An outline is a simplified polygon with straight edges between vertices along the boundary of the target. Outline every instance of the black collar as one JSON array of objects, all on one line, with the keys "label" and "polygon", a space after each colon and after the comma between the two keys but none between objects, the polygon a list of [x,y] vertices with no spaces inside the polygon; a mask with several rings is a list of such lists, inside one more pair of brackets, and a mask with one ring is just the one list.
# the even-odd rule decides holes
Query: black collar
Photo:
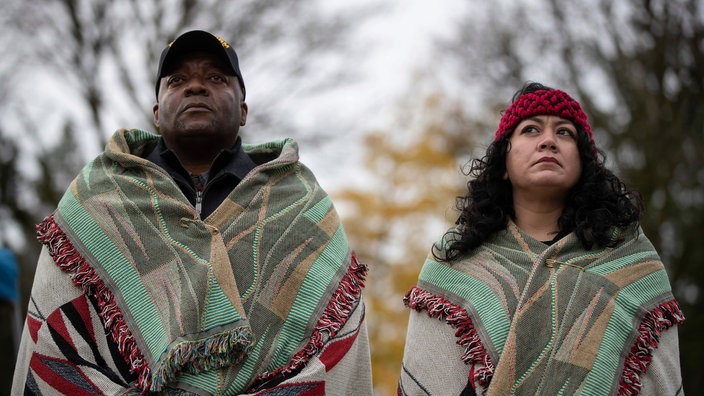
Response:
[{"label": "black collar", "polygon": [[[222,172],[233,175],[241,181],[257,165],[242,148],[241,138],[239,136],[235,143],[230,149],[222,150],[214,160],[208,173],[212,177]],[[174,152],[166,147],[163,137],[160,137],[156,146],[145,158],[163,168],[173,177],[175,173],[190,178],[190,174],[186,170],[178,159]]]}]

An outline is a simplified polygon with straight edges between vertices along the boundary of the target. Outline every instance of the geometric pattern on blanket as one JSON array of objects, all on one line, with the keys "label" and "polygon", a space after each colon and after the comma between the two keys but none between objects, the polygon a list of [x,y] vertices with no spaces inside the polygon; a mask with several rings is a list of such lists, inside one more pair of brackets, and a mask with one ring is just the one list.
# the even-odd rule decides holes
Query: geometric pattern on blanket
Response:
[{"label": "geometric pattern on blanket", "polygon": [[651,360],[661,332],[685,321],[679,305],[672,295],[666,272],[654,248],[639,228],[624,232],[625,240],[615,248],[584,250],[575,235],[571,234],[549,247],[525,235],[510,221],[508,229],[466,256],[449,264],[435,261],[430,255],[420,273],[418,285],[409,291],[405,299],[406,306],[444,321],[457,330],[458,343],[466,348],[462,360],[472,367],[476,364],[484,368],[474,371],[470,382],[500,390],[497,394],[539,388],[569,394],[587,389],[608,389],[619,394],[630,394],[641,389],[640,379]]},{"label": "geometric pattern on blanket", "polygon": [[[27,327],[33,343],[37,341],[40,332],[48,332],[51,336],[42,338],[53,340],[53,347],[41,349],[44,353],[34,352],[30,358],[29,369],[25,385],[24,394],[51,394],[61,390],[75,396],[104,394],[105,384],[111,382],[120,387],[125,388],[138,377],[131,373],[129,367],[121,355],[116,344],[104,336],[103,326],[97,312],[98,304],[96,298],[83,295],[63,305],[53,312],[43,313],[31,300],[27,317]],[[84,356],[79,357],[78,350],[88,349],[94,352],[92,358]],[[99,352],[109,350],[109,355]]]}]

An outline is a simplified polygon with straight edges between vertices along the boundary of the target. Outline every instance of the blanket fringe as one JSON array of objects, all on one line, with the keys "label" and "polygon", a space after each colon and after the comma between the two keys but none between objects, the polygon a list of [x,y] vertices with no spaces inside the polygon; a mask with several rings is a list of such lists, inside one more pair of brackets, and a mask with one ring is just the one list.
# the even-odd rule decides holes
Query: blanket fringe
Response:
[{"label": "blanket fringe", "polygon": [[328,340],[334,337],[344,325],[353,311],[361,296],[368,268],[357,260],[356,255],[352,254],[350,266],[330,300],[321,317],[316,325],[306,346],[293,356],[287,365],[278,368],[261,374],[254,381],[250,391],[254,391],[263,384],[285,378],[286,376],[299,370],[314,356],[322,350]]},{"label": "blanket fringe", "polygon": [[638,337],[629,354],[625,360],[623,373],[620,381],[618,395],[635,395],[639,393],[641,389],[641,377],[652,360],[653,351],[657,348],[660,336],[662,332],[673,326],[684,322],[684,316],[677,301],[673,299],[657,307],[646,314],[638,329]]},{"label": "blanket fringe", "polygon": [[206,340],[188,341],[182,342],[169,350],[165,359],[165,364],[160,366],[154,371],[150,391],[159,392],[181,372],[196,373],[229,365],[235,365],[248,356],[252,347],[254,337],[249,327],[244,326],[210,337]]},{"label": "blanket fringe", "polygon": [[153,373],[136,343],[116,303],[114,296],[90,265],[82,258],[66,235],[56,223],[52,214],[37,226],[39,241],[47,246],[52,257],[61,270],[69,274],[74,284],[82,289],[85,294],[96,297],[105,328],[118,346],[119,352],[130,366],[130,371],[138,375],[138,386],[140,394],[145,394],[149,391],[159,391],[182,371],[193,373],[237,363],[248,355],[252,347],[254,337],[249,328],[245,326],[216,335],[206,340],[183,342],[169,351],[164,364]]},{"label": "blanket fringe", "polygon": [[99,314],[103,321],[104,327],[117,345],[120,353],[130,366],[130,371],[138,376],[137,383],[143,395],[150,387],[151,371],[143,355],[139,349],[116,303],[114,296],[97,274],[77,251],[69,239],[54,220],[54,213],[47,217],[37,227],[37,239],[46,246],[54,261],[61,270],[69,274],[74,284],[82,289],[85,294],[96,297],[100,310]]},{"label": "blanket fringe", "polygon": [[477,383],[487,389],[493,375],[495,367],[482,343],[476,330],[466,310],[456,305],[444,298],[416,287],[412,287],[404,298],[404,305],[419,312],[425,310],[430,317],[443,320],[456,329],[455,336],[459,338],[456,343],[464,347],[465,351],[460,358],[464,362],[472,367],[471,374],[474,378],[470,378],[473,384]]}]

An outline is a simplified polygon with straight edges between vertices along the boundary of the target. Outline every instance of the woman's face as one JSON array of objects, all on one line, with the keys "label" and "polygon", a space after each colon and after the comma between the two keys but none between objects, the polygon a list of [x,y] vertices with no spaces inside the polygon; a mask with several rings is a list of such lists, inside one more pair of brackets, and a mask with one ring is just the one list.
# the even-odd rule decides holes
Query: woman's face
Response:
[{"label": "woman's face", "polygon": [[555,116],[538,115],[528,118],[519,123],[510,138],[506,161],[506,172],[505,176],[511,183],[514,195],[525,192],[536,198],[564,199],[568,192],[579,180],[582,170],[581,162],[577,144],[577,129],[571,121]]}]

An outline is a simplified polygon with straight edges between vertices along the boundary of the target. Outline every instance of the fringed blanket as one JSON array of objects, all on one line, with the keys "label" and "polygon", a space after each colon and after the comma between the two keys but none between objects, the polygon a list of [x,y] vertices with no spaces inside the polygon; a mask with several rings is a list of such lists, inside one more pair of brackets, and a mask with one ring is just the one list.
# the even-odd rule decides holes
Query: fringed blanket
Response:
[{"label": "fringed blanket", "polygon": [[[56,296],[51,291],[39,287],[36,279],[21,354],[29,369],[14,378],[32,392],[67,391],[84,386],[77,381],[61,381],[48,369],[47,356],[65,367],[72,366],[96,390],[102,388],[93,381],[91,370],[106,366],[103,360],[114,360],[118,353],[128,366],[111,385],[123,382],[135,393],[183,390],[203,394],[239,394],[273,387],[302,372],[311,359],[319,359],[337,336],[346,339],[335,348],[337,358],[326,363],[338,363],[348,353],[355,356],[362,388],[369,385],[369,357],[360,295],[367,267],[356,262],[331,201],[308,169],[298,162],[297,144],[291,140],[244,147],[259,166],[247,175],[213,214],[203,221],[168,175],[160,168],[140,156],[156,142],[157,136],[138,130],[120,130],[109,142],[105,152],[86,166],[67,191],[54,214],[39,225],[39,238],[55,263],[83,293],[87,307],[78,316],[87,328],[92,311],[103,322],[109,345],[81,356],[57,345],[55,323],[42,332],[48,305],[61,311],[81,298]],[[59,327],[76,327],[75,320]],[[53,358],[50,349],[62,350]]]},{"label": "fringed blanket", "polygon": [[[583,249],[575,235],[571,233],[550,247],[522,233],[513,223],[507,229],[469,255],[449,264],[436,262],[430,255],[423,266],[417,286],[410,290],[404,301],[412,311],[398,394],[471,394],[508,395],[637,394],[663,331],[685,320],[671,292],[668,277],[656,251],[640,229],[624,232],[625,241],[615,248],[587,251]],[[658,367],[662,381],[673,381],[675,389],[681,384],[676,333],[673,329],[665,351],[660,352]]]}]

